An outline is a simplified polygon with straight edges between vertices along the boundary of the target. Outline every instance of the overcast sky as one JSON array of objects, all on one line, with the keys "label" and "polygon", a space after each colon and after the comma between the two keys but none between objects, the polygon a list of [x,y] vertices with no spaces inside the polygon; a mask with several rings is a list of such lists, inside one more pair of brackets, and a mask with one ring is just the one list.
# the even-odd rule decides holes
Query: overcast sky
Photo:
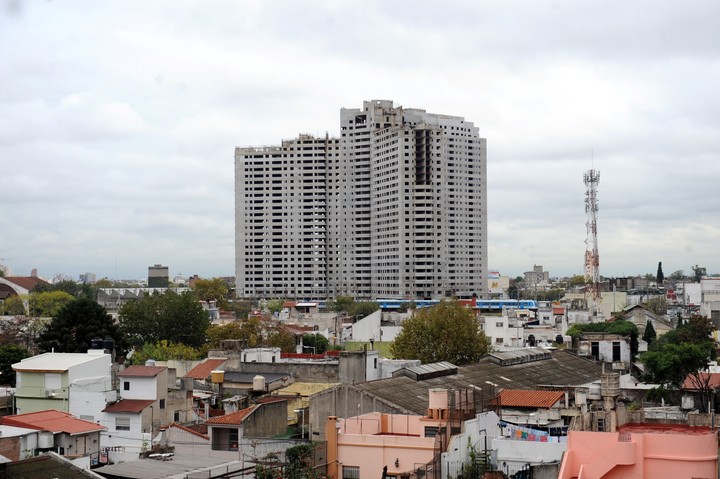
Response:
[{"label": "overcast sky", "polygon": [[602,276],[654,273],[660,260],[666,275],[699,264],[712,273],[720,273],[720,1],[677,2],[651,0],[485,1],[192,1],[0,0],[0,263],[11,266],[14,275],[28,275],[33,267],[44,277],[94,272],[100,278],[142,278],[156,262],[169,266],[171,275],[234,276],[234,147],[276,144],[299,133],[338,135],[340,107],[361,108],[363,100],[390,99],[403,106],[465,117],[477,125],[488,146],[489,268],[514,277],[540,264],[553,276],[582,274],[585,245],[584,170],[600,170],[598,238]]}]

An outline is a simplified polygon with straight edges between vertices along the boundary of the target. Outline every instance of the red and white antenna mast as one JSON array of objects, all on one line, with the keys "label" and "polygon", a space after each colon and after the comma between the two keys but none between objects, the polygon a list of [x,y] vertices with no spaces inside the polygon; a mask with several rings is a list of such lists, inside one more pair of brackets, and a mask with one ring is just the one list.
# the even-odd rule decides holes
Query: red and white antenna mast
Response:
[{"label": "red and white antenna mast", "polygon": [[596,309],[596,305],[600,301],[599,280],[599,258],[597,236],[597,214],[598,210],[597,189],[600,178],[600,172],[592,169],[584,172],[584,182],[586,186],[585,202],[586,220],[586,245],[584,271],[584,276],[586,284],[586,294],[592,305],[591,309]]}]

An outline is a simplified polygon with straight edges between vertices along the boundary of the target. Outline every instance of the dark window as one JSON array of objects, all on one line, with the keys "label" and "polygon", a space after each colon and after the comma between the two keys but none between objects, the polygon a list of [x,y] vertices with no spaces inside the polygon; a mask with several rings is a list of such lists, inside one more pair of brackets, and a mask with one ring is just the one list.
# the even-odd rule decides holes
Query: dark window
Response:
[{"label": "dark window", "polygon": [[434,437],[437,435],[439,427],[435,426],[425,426],[424,431],[425,438],[426,437]]},{"label": "dark window", "polygon": [[591,353],[592,357],[596,360],[599,360],[599,343],[597,342],[592,342],[591,345]]},{"label": "dark window", "polygon": [[165,409],[165,399],[160,399],[159,404],[160,409]]},{"label": "dark window", "polygon": [[124,381],[123,385],[123,389],[126,391],[129,391],[130,389],[130,382],[128,381]]},{"label": "dark window", "polygon": [[174,422],[179,422],[180,420],[180,411],[174,411],[174,416],[173,418]]},{"label": "dark window", "polygon": [[613,361],[621,361],[621,343],[619,342],[613,342]]}]

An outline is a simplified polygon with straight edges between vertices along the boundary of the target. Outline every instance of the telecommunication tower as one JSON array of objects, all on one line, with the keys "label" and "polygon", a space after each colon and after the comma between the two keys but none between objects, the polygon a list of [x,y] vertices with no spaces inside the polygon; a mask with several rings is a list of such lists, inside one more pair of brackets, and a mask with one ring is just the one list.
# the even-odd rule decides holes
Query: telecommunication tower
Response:
[{"label": "telecommunication tower", "polygon": [[597,215],[598,209],[597,192],[597,188],[600,178],[600,172],[592,169],[584,172],[584,182],[586,186],[585,202],[586,220],[586,245],[584,271],[584,276],[586,284],[586,292],[587,298],[592,305],[590,309],[594,309],[600,299],[599,282],[599,258],[597,238]]}]

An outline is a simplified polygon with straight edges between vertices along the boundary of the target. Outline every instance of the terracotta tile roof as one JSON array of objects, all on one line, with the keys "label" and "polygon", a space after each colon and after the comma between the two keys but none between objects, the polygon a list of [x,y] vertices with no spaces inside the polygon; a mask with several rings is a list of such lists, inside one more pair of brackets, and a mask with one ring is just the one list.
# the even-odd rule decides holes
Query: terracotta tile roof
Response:
[{"label": "terracotta tile roof", "polygon": [[98,424],[76,418],[70,414],[61,411],[53,410],[40,411],[10,416],[0,417],[0,424],[33,429],[50,431],[54,433],[62,432],[67,434],[74,435],[106,430],[107,428]]},{"label": "terracotta tile roof", "polygon": [[188,371],[185,377],[190,377],[194,379],[201,380],[207,379],[210,375],[211,371],[215,370],[223,364],[228,358],[209,358],[197,366]]},{"label": "terracotta tile roof", "polygon": [[[516,407],[539,408],[550,408],[564,397],[564,391],[526,390],[504,389],[499,394],[501,407]],[[496,405],[497,398],[491,402]]]},{"label": "terracotta tile roof", "polygon": [[4,277],[5,280],[21,287],[28,290],[32,290],[38,283],[47,283],[46,281],[40,278],[36,277]]},{"label": "terracotta tile roof", "polygon": [[167,427],[170,428],[176,428],[197,436],[206,440],[210,440],[209,436],[206,435],[194,430],[173,422]]},{"label": "terracotta tile roof", "polygon": [[134,365],[128,367],[117,375],[120,377],[152,377],[156,376],[167,368],[163,366],[148,366]]},{"label": "terracotta tile roof", "polygon": [[253,412],[259,407],[259,405],[255,405],[248,408],[237,411],[236,412],[212,418],[205,422],[209,425],[241,425],[244,420]]},{"label": "terracotta tile roof", "polygon": [[123,399],[107,406],[102,412],[115,413],[140,413],[156,401],[153,400]]},{"label": "terracotta tile roof", "polygon": [[282,308],[292,308],[296,306],[297,302],[293,301],[284,301],[282,305]]},{"label": "terracotta tile roof", "polygon": [[720,388],[720,373],[714,373],[700,372],[697,378],[694,378],[693,375],[688,375],[682,385],[682,389],[691,390],[699,390],[702,388],[708,387],[712,389],[716,389]]}]

